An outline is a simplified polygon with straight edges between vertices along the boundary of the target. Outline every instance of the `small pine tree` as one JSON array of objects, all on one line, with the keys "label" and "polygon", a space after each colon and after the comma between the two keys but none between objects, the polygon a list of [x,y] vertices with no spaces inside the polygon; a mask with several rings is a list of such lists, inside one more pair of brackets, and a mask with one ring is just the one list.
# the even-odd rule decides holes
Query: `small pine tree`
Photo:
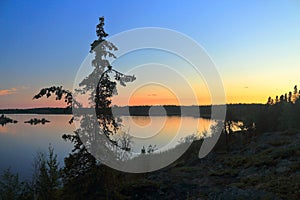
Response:
[{"label": "small pine tree", "polygon": [[50,145],[49,144],[48,153],[48,157],[43,153],[42,152],[38,152],[36,158],[36,169],[34,176],[34,181],[35,195],[37,198],[42,200],[47,199],[58,199],[58,191],[61,184],[60,177],[61,179],[60,170],[58,166],[57,157],[57,156],[54,152],[54,148]]},{"label": "small pine tree", "polygon": [[144,146],[143,147],[141,150],[141,154],[146,154],[146,150]]},{"label": "small pine tree", "polygon": [[289,92],[288,98],[288,102],[292,103],[292,92]]},{"label": "small pine tree", "polygon": [[0,177],[0,199],[3,200],[13,200],[20,199],[21,193],[21,184],[19,181],[19,179],[18,174],[13,174],[9,169],[5,170],[4,170],[3,174]]}]

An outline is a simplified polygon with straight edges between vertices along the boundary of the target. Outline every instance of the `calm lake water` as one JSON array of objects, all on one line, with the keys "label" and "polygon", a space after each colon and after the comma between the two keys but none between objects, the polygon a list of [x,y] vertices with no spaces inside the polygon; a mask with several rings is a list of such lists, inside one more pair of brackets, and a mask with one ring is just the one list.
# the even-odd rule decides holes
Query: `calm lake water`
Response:
[{"label": "calm lake water", "polygon": [[[42,151],[47,152],[50,142],[54,149],[55,153],[58,155],[58,159],[62,167],[63,164],[63,159],[70,153],[73,146],[70,142],[66,142],[62,138],[63,133],[72,133],[75,129],[75,125],[68,123],[72,115],[33,115],[29,114],[23,115],[19,114],[15,115],[11,114],[8,117],[18,121],[18,124],[7,124],[4,126],[0,126],[0,170],[11,168],[13,172],[18,172],[21,179],[30,178],[33,170],[32,163],[37,151]],[[138,153],[143,146],[154,145],[161,151],[171,148],[177,145],[179,140],[189,135],[198,133],[210,129],[211,121],[206,119],[190,117],[139,117],[122,117],[123,130],[132,136],[133,151]],[[23,122],[33,118],[46,118],[51,123],[32,125]]]}]

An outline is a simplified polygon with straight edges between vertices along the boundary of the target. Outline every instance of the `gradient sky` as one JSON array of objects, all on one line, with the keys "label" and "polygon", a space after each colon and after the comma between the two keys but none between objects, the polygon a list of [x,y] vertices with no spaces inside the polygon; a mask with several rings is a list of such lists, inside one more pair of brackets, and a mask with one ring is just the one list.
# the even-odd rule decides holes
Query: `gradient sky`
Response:
[{"label": "gradient sky", "polygon": [[[87,55],[92,41],[96,39],[95,30],[99,16],[105,16],[107,32],[112,35],[134,28],[149,27],[160,27],[173,29],[187,35],[195,40],[204,47],[216,65],[224,83],[228,103],[265,103],[268,96],[273,96],[290,91],[294,85],[299,84],[300,48],[300,1],[295,1],[192,1],[161,0],[145,1],[98,1],[27,1],[1,0],[0,5],[0,67],[1,71],[0,88],[0,108],[59,106],[64,104],[49,100],[32,100],[32,96],[42,87],[54,85],[62,85],[71,90],[77,70]],[[203,104],[209,103],[209,100],[202,100]]]}]

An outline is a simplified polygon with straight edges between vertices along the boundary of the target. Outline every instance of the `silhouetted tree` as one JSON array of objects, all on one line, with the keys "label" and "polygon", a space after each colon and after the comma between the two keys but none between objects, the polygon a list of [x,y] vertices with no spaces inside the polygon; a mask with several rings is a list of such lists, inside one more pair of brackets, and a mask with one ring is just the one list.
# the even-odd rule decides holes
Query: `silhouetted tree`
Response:
[{"label": "silhouetted tree", "polygon": [[229,109],[228,107],[226,114],[224,125],[223,132],[222,130],[222,135],[226,136],[225,137],[225,142],[226,148],[228,151],[229,147],[229,138],[232,133],[233,133],[234,119],[234,115],[232,109]]},{"label": "silhouetted tree", "polygon": [[141,150],[141,154],[146,154],[146,150],[144,146],[143,147]]},{"label": "silhouetted tree", "polygon": [[269,95],[267,103],[269,105],[273,105],[274,101]]},{"label": "silhouetted tree", "polygon": [[293,103],[295,103],[299,96],[298,93],[297,85],[294,86],[293,99]]},{"label": "silhouetted tree", "polygon": [[294,88],[294,94],[295,96],[298,92],[297,85],[295,85]]},{"label": "silhouetted tree", "polygon": [[256,121],[260,121],[259,125],[257,126],[261,127],[265,127],[261,130],[266,131],[274,131],[290,129],[296,128],[300,128],[300,123],[299,125],[300,117],[300,107],[299,92],[297,86],[295,84],[293,92],[285,93],[285,95],[281,95],[279,99],[277,95],[276,98],[275,103],[271,103],[271,99],[273,98],[269,97],[267,102],[268,108],[265,112],[260,112],[262,117],[261,118],[257,118]]},{"label": "silhouetted tree", "polygon": [[289,92],[288,98],[288,102],[291,103],[292,103],[292,92]]},{"label": "silhouetted tree", "polygon": [[284,96],[284,101],[287,102],[288,102],[288,97],[286,92]]},{"label": "silhouetted tree", "polygon": [[53,148],[50,144],[48,150],[48,155],[42,152],[38,152],[36,158],[34,165],[35,164],[34,182],[33,185],[35,193],[35,195],[34,193],[35,198],[42,200],[49,199],[49,198],[55,200],[55,199],[59,199],[59,191],[61,184],[61,173],[59,167],[58,168],[57,155],[53,153],[55,152]]},{"label": "silhouetted tree", "polygon": [[157,150],[156,145],[153,145],[153,146],[150,144],[147,149],[147,153],[149,154],[152,153]]},{"label": "silhouetted tree", "polygon": [[285,100],[284,99],[284,95],[281,95],[279,101],[283,103]]},{"label": "silhouetted tree", "polygon": [[6,170],[5,169],[3,173],[0,177],[0,199],[3,200],[16,200],[21,199],[22,185],[20,181],[19,180],[18,174],[14,174],[8,169]]},{"label": "silhouetted tree", "polygon": [[[104,188],[110,188],[107,184],[111,183],[115,175],[107,173],[104,175],[102,169],[105,167],[100,167],[100,163],[90,153],[99,147],[99,141],[103,140],[103,136],[110,141],[110,145],[126,150],[130,150],[129,144],[125,143],[117,138],[111,137],[117,132],[119,125],[112,113],[111,104],[111,97],[116,94],[116,82],[119,82],[123,87],[127,81],[133,81],[136,77],[125,75],[113,69],[109,61],[110,58],[116,58],[113,52],[117,50],[117,46],[106,40],[107,34],[104,29],[104,17],[100,17],[96,29],[97,39],[91,45],[90,53],[96,55],[92,61],[93,71],[79,83],[79,88],[74,91],[78,94],[84,94],[89,95],[89,101],[91,108],[95,108],[96,114],[96,120],[92,114],[79,115],[75,113],[71,121],[78,119],[80,120],[81,127],[73,132],[75,134],[64,134],[63,139],[71,141],[74,145],[72,152],[65,160],[65,166],[63,170],[63,182],[64,186],[62,199],[84,199],[87,195],[95,198],[99,198],[99,192],[103,195]],[[43,96],[49,97],[52,94],[56,95],[57,100],[64,98],[68,108],[72,106],[76,109],[83,106],[74,99],[71,92],[60,87],[53,86],[49,88],[43,88],[33,99],[37,99]],[[115,74],[114,80],[109,76],[110,72]],[[104,182],[105,176],[109,176],[109,181]],[[105,198],[110,199],[108,194],[104,194]]]}]

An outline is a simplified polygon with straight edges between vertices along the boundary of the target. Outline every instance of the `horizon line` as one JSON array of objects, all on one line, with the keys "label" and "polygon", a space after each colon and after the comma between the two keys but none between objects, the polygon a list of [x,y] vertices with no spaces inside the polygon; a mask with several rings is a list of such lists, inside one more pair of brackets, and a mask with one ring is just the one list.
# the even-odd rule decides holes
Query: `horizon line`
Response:
[{"label": "horizon line", "polygon": [[[114,105],[111,107],[149,107],[158,106],[156,107],[163,106],[171,106],[184,107],[203,106],[203,107],[208,106],[216,106],[233,105],[266,105],[263,103],[227,103],[225,104],[215,104],[197,105],[174,105],[170,104],[160,105],[121,105],[123,106]],[[21,107],[23,108],[17,107],[19,108],[0,108],[0,110],[8,110],[13,109],[17,110],[32,109],[67,109],[67,107]]]}]

